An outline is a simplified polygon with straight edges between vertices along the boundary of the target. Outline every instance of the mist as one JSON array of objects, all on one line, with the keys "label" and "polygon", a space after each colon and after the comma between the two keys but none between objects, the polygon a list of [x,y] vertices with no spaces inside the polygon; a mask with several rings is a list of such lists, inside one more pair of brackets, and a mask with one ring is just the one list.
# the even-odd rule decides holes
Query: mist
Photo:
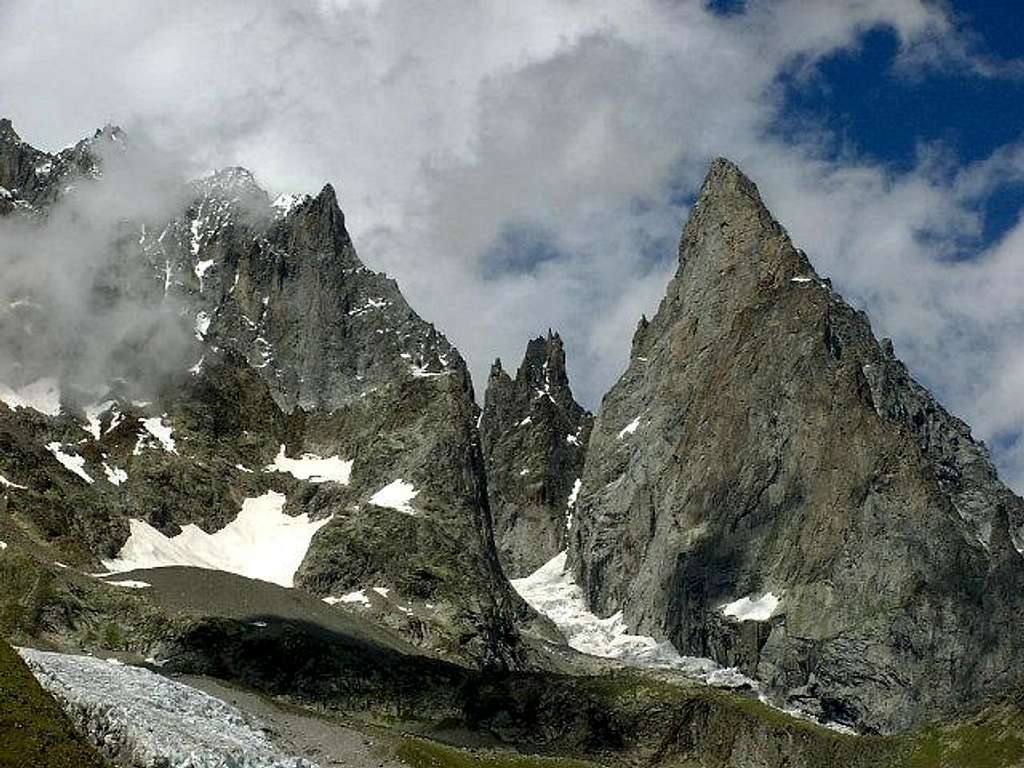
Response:
[{"label": "mist", "polygon": [[[131,393],[148,392],[172,372],[184,370],[196,344],[178,298],[164,295],[160,266],[141,247],[141,233],[158,231],[186,208],[190,192],[180,161],[154,147],[143,138],[105,131],[78,148],[85,149],[102,170],[97,173],[72,169],[55,181],[61,188],[56,202],[35,213],[0,217],[0,381],[15,390],[42,377],[58,378],[63,388],[87,397],[102,397],[114,382]],[[61,159],[53,158],[54,174],[60,173]]]}]

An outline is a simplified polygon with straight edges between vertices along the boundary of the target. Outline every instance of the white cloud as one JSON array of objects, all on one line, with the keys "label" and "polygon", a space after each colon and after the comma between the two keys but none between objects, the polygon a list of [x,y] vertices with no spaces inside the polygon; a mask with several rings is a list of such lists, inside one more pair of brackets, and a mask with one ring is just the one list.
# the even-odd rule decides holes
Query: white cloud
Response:
[{"label": "white cloud", "polygon": [[[1014,397],[1024,376],[1013,350],[1020,336],[1024,286],[1019,271],[1022,229],[970,264],[947,261],[953,249],[974,246],[963,234],[977,231],[979,204],[1001,178],[1022,175],[1021,151],[1007,149],[992,161],[952,171],[927,147],[912,171],[899,176],[848,152],[828,160],[818,126],[788,144],[766,132],[780,105],[776,79],[780,72],[812,73],[816,62],[837,50],[855,47],[866,30],[885,24],[900,37],[899,72],[904,75],[928,66],[992,66],[970,55],[969,41],[935,4],[917,0],[749,0],[746,14],[718,17],[694,0],[522,0],[516,3],[392,0],[194,3],[14,0],[0,8],[0,103],[25,137],[53,148],[113,120],[186,157],[196,171],[236,163],[252,168],[271,192],[316,191],[326,180],[336,184],[361,256],[371,266],[395,274],[414,307],[448,333],[470,360],[479,386],[495,354],[517,362],[527,337],[552,326],[566,336],[573,376],[584,398],[593,405],[623,365],[638,315],[655,309],[671,272],[685,205],[713,154],[729,155],[757,180],[777,216],[839,289],[871,311],[878,331],[894,336],[898,353],[985,437],[1024,426],[1024,414]],[[556,258],[497,270],[487,254],[510,225],[543,235]],[[1003,456],[1015,482],[1024,483],[1024,456],[1015,464]]]}]

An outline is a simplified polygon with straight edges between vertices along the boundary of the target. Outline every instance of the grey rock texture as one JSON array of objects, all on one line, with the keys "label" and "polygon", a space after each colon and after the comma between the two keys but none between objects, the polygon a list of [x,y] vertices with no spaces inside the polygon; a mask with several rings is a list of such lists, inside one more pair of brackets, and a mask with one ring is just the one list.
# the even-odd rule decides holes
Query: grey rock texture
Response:
[{"label": "grey rock texture", "polygon": [[[82,566],[116,553],[127,538],[129,518],[143,519],[169,537],[191,522],[212,533],[236,517],[242,500],[272,488],[288,494],[286,513],[332,519],[314,538],[295,582],[318,596],[336,596],[373,587],[389,590],[393,601],[416,600],[432,607],[429,621],[396,608],[389,620],[393,627],[431,651],[474,665],[505,667],[519,663],[515,618],[530,613],[503,576],[493,544],[473,390],[467,367],[456,349],[408,306],[393,279],[365,268],[356,254],[333,190],[272,203],[247,170],[231,167],[192,184],[184,210],[168,221],[126,224],[130,234],[111,245],[133,270],[106,275],[97,290],[109,304],[128,294],[143,303],[174,308],[160,333],[187,339],[180,358],[164,354],[158,379],[145,375],[153,362],[139,351],[160,345],[152,337],[117,358],[126,360],[122,380],[109,382],[109,391],[82,393],[76,381],[61,380],[61,414],[55,417],[0,404],[0,474],[25,487],[8,494],[7,509]],[[48,159],[55,167],[42,180],[36,169],[43,155],[22,142],[5,122],[0,134],[0,181],[41,226],[65,190],[102,174],[102,163],[86,142]],[[266,469],[284,445],[288,458],[310,453],[353,461],[349,484],[309,482]],[[374,494],[400,479],[415,490],[406,510],[370,503]],[[91,485],[63,468],[44,446],[56,441],[83,460]],[[158,418],[174,431],[175,452],[146,437],[141,420]],[[104,129],[92,141],[127,141],[118,129]],[[104,465],[122,469],[128,477],[118,485],[110,481]],[[11,337],[24,338],[36,316],[25,318]],[[62,375],[33,365],[33,375]],[[87,430],[90,407],[96,426]],[[3,382],[15,389],[28,381]]]},{"label": "grey rock texture", "polygon": [[[893,731],[956,710],[1010,685],[1024,670],[1024,637],[1016,626],[1024,603],[1024,558],[1020,555],[1024,503],[999,481],[985,446],[912,379],[887,342],[875,341],[866,315],[850,307],[813,268],[766,209],[754,184],[728,161],[714,161],[681,239],[678,270],[655,317],[638,325],[627,370],[603,400],[593,431],[570,543],[570,562],[592,608],[602,616],[622,610],[632,630],[670,639],[681,652],[734,664],[766,684],[779,703],[868,730]],[[747,597],[766,609],[758,621],[724,615],[724,606]]]},{"label": "grey rock texture", "polygon": [[8,118],[0,118],[0,215],[14,211],[33,212],[49,204],[73,187],[75,178],[94,176],[100,172],[100,162],[96,149],[97,143],[122,142],[125,136],[120,129],[111,125],[97,130],[94,135],[54,154],[43,152],[23,141]]},{"label": "grey rock texture", "polygon": [[593,416],[575,401],[567,377],[564,344],[557,333],[548,335],[530,340],[523,360],[514,379],[503,370],[500,359],[493,364],[488,383],[480,429],[487,472],[488,492],[494,525],[494,538],[505,573],[514,578],[530,574],[566,547],[567,522],[571,517],[574,489],[582,473]]}]

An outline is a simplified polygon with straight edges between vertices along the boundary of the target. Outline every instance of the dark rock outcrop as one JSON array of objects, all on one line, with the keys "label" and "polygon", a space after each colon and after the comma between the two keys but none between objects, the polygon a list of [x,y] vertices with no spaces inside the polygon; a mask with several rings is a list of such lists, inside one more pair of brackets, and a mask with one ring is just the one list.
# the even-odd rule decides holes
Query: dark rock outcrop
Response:
[{"label": "dark rock outcrop", "polygon": [[634,630],[670,639],[684,653],[711,657],[757,676],[780,702],[867,729],[894,731],[969,704],[1012,683],[1024,670],[1024,637],[1016,625],[1024,604],[1024,558],[1020,553],[1024,502],[1000,483],[985,446],[912,379],[887,342],[876,342],[865,314],[850,307],[813,268],[766,209],[754,184],[726,160],[715,160],[681,239],[678,270],[654,319],[638,326],[628,369],[603,400],[591,439],[570,545],[570,562],[592,608],[604,616],[622,610]]},{"label": "dark rock outcrop", "polygon": [[504,570],[511,578],[528,575],[566,547],[566,532],[582,471],[593,417],[573,399],[566,371],[564,346],[559,335],[550,333],[531,340],[514,380],[502,368],[500,360],[494,362],[488,383],[480,428],[487,471],[489,497],[496,545]]}]

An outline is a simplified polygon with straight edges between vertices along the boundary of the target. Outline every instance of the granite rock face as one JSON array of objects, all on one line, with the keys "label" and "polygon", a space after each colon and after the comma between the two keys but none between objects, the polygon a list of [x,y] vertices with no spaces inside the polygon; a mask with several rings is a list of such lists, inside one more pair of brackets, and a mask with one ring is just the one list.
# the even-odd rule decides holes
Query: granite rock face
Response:
[{"label": "granite rock face", "polygon": [[[242,500],[273,490],[287,494],[286,513],[331,521],[317,532],[295,577],[296,585],[324,598],[377,588],[394,608],[385,622],[425,649],[472,665],[505,667],[519,664],[515,618],[529,613],[502,574],[493,543],[473,389],[465,362],[446,338],[409,308],[394,280],[366,268],[356,254],[333,189],[328,185],[316,196],[293,196],[271,201],[246,169],[229,168],[195,182],[181,193],[182,207],[165,220],[125,222],[126,236],[113,239],[114,263],[132,268],[108,274],[92,289],[106,307],[129,296],[141,306],[168,307],[151,335],[110,355],[126,365],[100,389],[41,368],[47,355],[17,369],[5,386],[18,392],[41,375],[54,378],[60,412],[0,406],[0,475],[20,486],[7,493],[6,508],[84,569],[115,554],[129,537],[128,519],[143,520],[168,537],[192,523],[212,534],[237,517]],[[91,181],[103,177],[102,158],[88,141],[55,156],[33,150],[4,122],[0,127],[0,185],[10,191],[8,218],[42,228],[70,190],[86,195]],[[29,352],[17,344],[41,328],[45,306],[28,313],[33,297],[0,295],[3,351],[10,357]],[[306,479],[270,469],[278,456],[299,460],[307,454],[353,463],[346,482]],[[53,444],[81,460],[87,482],[54,459]],[[142,375],[151,368],[145,349],[161,349],[160,377]],[[118,129],[104,129],[89,141],[127,142]],[[147,431],[146,423],[173,436],[168,444]],[[358,610],[361,603],[349,601],[337,610]],[[416,615],[407,606],[413,601],[425,608]],[[159,345],[166,336],[180,343]]]},{"label": "granite rock face", "polygon": [[565,548],[567,531],[580,481],[593,418],[573,397],[566,371],[564,346],[560,336],[549,331],[549,336],[532,339],[514,379],[503,370],[500,359],[494,363],[489,378],[481,424],[481,432],[496,545],[505,572],[511,579],[528,575]]},{"label": "granite rock face", "polygon": [[714,161],[681,239],[678,271],[652,321],[642,320],[635,334],[628,368],[604,399],[593,430],[570,543],[570,562],[592,608],[604,616],[622,609],[633,630],[670,639],[680,651],[735,665],[762,681],[778,702],[867,730],[894,731],[965,706],[1013,683],[1024,669],[1024,635],[1016,628],[1024,602],[1024,561],[1021,537],[1024,503],[999,481],[985,446],[911,378],[887,341],[877,342],[865,315],[849,306],[813,268],[766,209],[754,184],[728,161]]}]

